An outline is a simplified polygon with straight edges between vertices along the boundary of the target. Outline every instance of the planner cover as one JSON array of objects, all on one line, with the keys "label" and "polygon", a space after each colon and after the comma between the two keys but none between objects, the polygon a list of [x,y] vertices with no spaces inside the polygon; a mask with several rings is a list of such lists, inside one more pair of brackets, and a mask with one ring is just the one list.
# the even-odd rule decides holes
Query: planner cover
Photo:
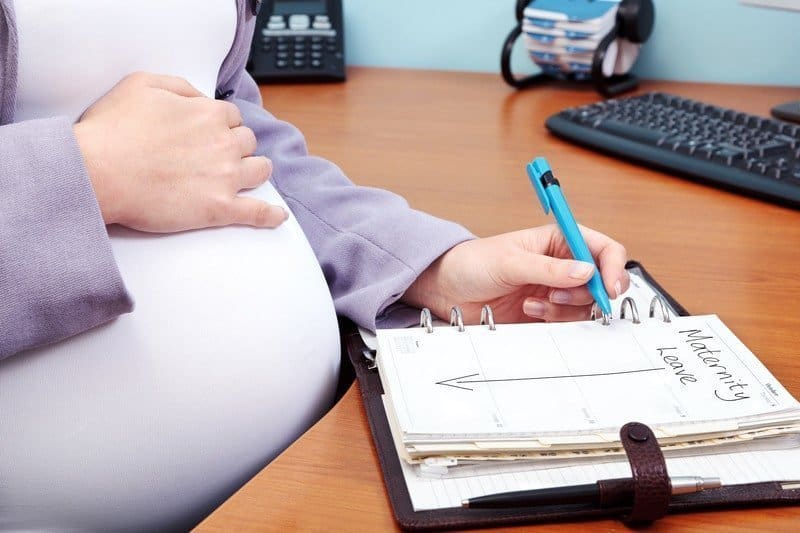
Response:
[{"label": "planner cover", "polygon": [[[435,503],[437,495],[433,493],[431,503],[420,505],[420,487],[410,486],[417,498],[416,509],[409,491],[408,465],[400,459],[390,428],[383,402],[384,391],[374,364],[374,354],[367,346],[354,325],[350,331],[343,331],[343,344],[354,367],[364,405],[392,508],[399,525],[405,529],[418,530],[495,526],[552,521],[579,520],[623,515],[629,508],[617,507],[601,508],[587,504],[553,505],[511,509],[464,509],[453,505],[458,503]],[[669,507],[670,512],[686,512],[705,509],[782,504],[797,504],[800,500],[800,484],[787,482],[775,475],[769,480],[731,485],[718,489],[672,497]],[[657,283],[639,263],[631,261],[625,266],[647,282],[648,286],[662,296],[675,314],[688,317],[688,312]],[[464,481],[457,478],[449,481],[455,486]],[[444,487],[424,481],[429,487]],[[776,450],[777,455],[787,450]]]}]

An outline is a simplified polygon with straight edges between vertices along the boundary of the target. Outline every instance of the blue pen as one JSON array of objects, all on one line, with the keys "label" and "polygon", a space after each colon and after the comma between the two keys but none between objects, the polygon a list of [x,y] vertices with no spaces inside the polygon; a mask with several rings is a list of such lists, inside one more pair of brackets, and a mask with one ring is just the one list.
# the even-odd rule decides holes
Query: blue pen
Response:
[{"label": "blue pen", "polygon": [[554,176],[548,163],[544,158],[539,157],[527,165],[527,172],[546,214],[552,211],[559,226],[575,259],[595,265],[595,272],[587,284],[589,290],[603,314],[603,324],[609,324],[612,312],[609,297],[605,289],[599,272],[587,245],[580,232],[577,224],[562,192],[558,181]]}]

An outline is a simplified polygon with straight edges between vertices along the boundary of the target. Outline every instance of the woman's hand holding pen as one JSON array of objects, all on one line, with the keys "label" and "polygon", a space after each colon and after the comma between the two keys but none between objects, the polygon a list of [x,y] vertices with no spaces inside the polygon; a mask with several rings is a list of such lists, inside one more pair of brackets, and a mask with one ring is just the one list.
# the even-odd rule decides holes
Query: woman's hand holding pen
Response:
[{"label": "woman's hand holding pen", "polygon": [[271,161],[264,157],[253,157],[257,144],[253,132],[242,124],[241,114],[234,104],[207,98],[184,80],[176,77],[138,73],[125,78],[86,111],[74,128],[104,220],[108,224],[117,223],[139,230],[153,232],[172,232],[214,226],[242,224],[260,227],[277,227],[288,217],[285,210],[256,199],[237,196],[241,190],[254,188],[266,182],[272,171]]},{"label": "woman's hand holding pen", "polygon": [[[593,299],[585,285],[594,272],[594,267],[588,263],[573,260],[562,233],[556,225],[549,225],[461,243],[444,254],[421,274],[403,296],[402,301],[418,307],[427,307],[438,317],[448,319],[451,306],[460,305],[466,322],[477,323],[483,304],[490,304],[496,321],[508,323],[539,321],[562,321],[583,320],[589,317]],[[581,226],[581,232],[599,268],[607,292],[614,299],[629,287],[629,276],[625,270],[626,252],[623,246],[605,235]]]}]

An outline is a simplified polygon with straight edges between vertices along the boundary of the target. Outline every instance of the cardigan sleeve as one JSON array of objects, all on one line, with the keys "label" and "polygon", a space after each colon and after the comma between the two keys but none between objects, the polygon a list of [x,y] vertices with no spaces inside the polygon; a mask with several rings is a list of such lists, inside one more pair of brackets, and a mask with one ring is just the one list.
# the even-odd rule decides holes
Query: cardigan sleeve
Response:
[{"label": "cardigan sleeve", "polygon": [[125,288],[113,255],[104,223],[71,125],[66,118],[57,118],[27,121],[0,127],[0,265],[0,359],[24,350],[56,342],[106,322],[132,309],[132,301]]},{"label": "cardigan sleeve", "polygon": [[405,326],[419,320],[419,311],[396,302],[404,292],[431,263],[456,244],[475,237],[463,227],[411,208],[402,197],[385,190],[354,185],[334,163],[309,154],[304,137],[298,129],[265,110],[258,86],[245,70],[254,22],[248,12],[240,13],[240,34],[221,72],[217,94],[236,104],[242,112],[244,123],[255,132],[258,142],[257,154],[269,156],[273,163],[272,183],[290,207],[309,241],[321,266],[331,292],[337,313],[368,329]]}]

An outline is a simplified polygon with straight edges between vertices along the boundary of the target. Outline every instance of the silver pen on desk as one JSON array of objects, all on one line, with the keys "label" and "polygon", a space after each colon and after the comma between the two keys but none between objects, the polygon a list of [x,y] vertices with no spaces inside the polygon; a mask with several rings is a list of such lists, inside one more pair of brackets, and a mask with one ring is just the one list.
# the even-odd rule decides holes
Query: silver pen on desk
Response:
[{"label": "silver pen on desk", "polygon": [[[462,500],[462,508],[504,508],[546,505],[587,503],[602,506],[609,506],[629,504],[633,502],[634,487],[632,478],[621,478],[617,479],[600,480],[593,484],[557,487],[494,494]],[[719,478],[707,478],[695,476],[670,477],[672,496],[718,488],[722,486]]]}]

